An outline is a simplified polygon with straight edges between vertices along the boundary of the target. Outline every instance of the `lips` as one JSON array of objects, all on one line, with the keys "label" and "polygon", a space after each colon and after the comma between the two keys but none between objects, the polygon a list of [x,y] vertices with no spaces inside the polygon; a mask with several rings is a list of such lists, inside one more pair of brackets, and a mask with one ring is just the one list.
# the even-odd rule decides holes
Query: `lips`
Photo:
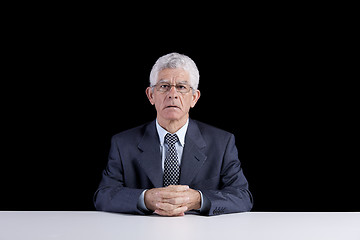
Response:
[{"label": "lips", "polygon": [[178,106],[174,105],[170,105],[168,106],[164,107],[166,108],[180,108]]}]

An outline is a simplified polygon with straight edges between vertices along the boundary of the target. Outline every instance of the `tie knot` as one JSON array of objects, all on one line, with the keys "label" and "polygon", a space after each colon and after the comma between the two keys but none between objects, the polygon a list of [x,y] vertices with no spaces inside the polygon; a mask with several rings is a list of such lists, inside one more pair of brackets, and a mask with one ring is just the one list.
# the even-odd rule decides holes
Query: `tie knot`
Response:
[{"label": "tie knot", "polygon": [[175,144],[178,140],[178,136],[176,134],[172,134],[168,133],[165,135],[165,138],[168,144]]}]

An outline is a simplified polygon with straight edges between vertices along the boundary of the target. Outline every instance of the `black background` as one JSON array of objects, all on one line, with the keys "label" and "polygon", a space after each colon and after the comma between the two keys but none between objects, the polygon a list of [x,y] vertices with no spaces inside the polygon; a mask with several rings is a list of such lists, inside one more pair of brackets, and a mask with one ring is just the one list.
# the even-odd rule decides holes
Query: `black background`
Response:
[{"label": "black background", "polygon": [[92,197],[100,181],[102,171],[106,164],[111,135],[155,119],[155,110],[148,101],[145,94],[151,68],[157,58],[170,52],[184,53],[192,58],[199,68],[201,99],[190,113],[191,117],[234,133],[242,165],[254,198],[254,211],[359,211],[359,196],[356,191],[359,184],[357,173],[358,149],[356,111],[354,88],[347,80],[346,72],[343,68],[342,45],[334,37],[331,21],[307,21],[308,17],[300,14],[291,19],[291,12],[287,15],[250,15],[220,19],[216,14],[186,22],[187,17],[173,18],[169,15],[120,17],[125,10],[116,13],[98,10],[93,6],[90,11],[83,10],[58,12],[48,11],[41,14],[28,14],[24,19],[9,18],[4,71],[2,94],[2,142],[0,196],[0,210],[94,210]]}]

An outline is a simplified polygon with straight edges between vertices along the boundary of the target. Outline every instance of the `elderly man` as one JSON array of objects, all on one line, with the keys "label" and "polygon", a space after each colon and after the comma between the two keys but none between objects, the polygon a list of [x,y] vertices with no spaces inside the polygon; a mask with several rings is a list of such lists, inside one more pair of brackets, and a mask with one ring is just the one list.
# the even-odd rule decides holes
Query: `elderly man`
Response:
[{"label": "elderly man", "polygon": [[250,211],[253,205],[250,191],[239,160],[234,135],[228,132],[190,118],[189,112],[196,104],[200,97],[200,93],[198,89],[199,73],[195,63],[186,55],[175,53],[170,53],[159,58],[154,65],[150,74],[150,85],[146,90],[146,94],[151,104],[155,106],[157,116],[152,122],[118,133],[112,137],[107,166],[103,173],[101,182],[94,196],[94,204],[97,210],[104,211],[137,214],[156,214],[166,216],[182,216],[188,212],[206,215],[212,215]]}]

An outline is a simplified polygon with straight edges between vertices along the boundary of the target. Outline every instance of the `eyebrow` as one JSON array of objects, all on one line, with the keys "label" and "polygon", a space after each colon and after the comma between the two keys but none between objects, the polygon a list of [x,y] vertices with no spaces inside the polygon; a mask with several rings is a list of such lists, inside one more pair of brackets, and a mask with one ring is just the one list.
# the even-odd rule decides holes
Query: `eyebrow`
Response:
[{"label": "eyebrow", "polygon": [[[180,82],[176,82],[176,84],[186,84],[190,85],[191,84],[187,81],[178,81]],[[162,79],[157,82],[159,83],[168,83],[171,81],[164,79]]]}]

